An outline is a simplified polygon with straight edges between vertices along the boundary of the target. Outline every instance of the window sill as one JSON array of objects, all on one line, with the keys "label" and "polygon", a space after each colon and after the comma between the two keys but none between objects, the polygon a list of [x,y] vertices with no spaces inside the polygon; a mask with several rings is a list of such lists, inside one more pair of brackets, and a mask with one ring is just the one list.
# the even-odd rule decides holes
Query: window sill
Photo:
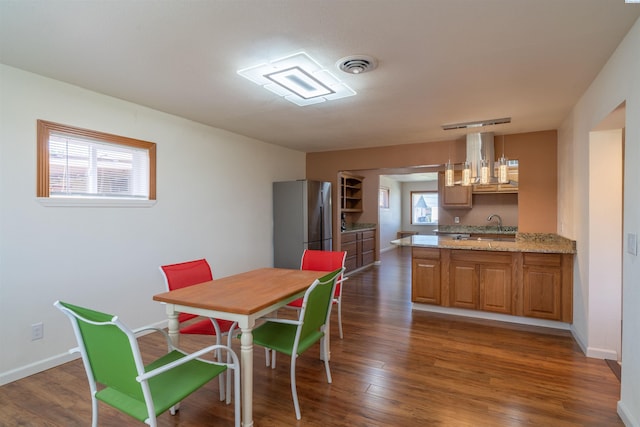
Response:
[{"label": "window sill", "polygon": [[46,207],[115,207],[138,208],[145,208],[154,206],[156,204],[156,200],[140,200],[118,199],[105,199],[71,198],[54,198],[38,197],[37,200],[40,204]]}]

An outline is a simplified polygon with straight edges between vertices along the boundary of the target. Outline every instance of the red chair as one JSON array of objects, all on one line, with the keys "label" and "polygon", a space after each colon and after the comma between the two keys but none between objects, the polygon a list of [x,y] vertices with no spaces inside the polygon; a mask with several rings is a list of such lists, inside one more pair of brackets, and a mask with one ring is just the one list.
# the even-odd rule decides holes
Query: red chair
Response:
[{"label": "red chair", "polygon": [[[324,271],[331,272],[344,267],[346,256],[346,251],[330,251],[312,250],[306,249],[303,253],[301,263],[301,270],[307,270]],[[341,273],[337,279],[336,286],[332,303],[338,305],[338,317],[339,335],[342,340],[343,332],[341,314],[341,302],[342,298],[341,291],[341,285],[345,279]],[[286,306],[290,308],[300,309],[302,305],[303,297],[293,301]]]},{"label": "red chair", "polygon": [[[166,286],[169,291],[213,280],[211,269],[208,262],[204,259],[197,260],[161,266],[160,269],[164,277]],[[207,319],[196,320],[185,325],[179,328],[179,334],[213,335],[216,337],[216,344],[220,345],[222,336],[227,336],[227,346],[231,347],[233,332],[238,323],[223,319],[205,318]],[[200,316],[186,313],[179,313],[178,320],[180,324],[187,322]],[[221,400],[224,400],[224,384],[222,376],[220,378],[220,392]],[[227,385],[230,386],[230,381],[227,381]]]}]

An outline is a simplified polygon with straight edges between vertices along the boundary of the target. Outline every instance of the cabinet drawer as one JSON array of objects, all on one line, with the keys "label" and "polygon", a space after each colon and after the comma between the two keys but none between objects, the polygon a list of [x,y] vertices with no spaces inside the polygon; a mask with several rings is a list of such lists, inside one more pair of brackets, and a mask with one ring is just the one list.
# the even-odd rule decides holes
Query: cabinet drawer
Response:
[{"label": "cabinet drawer", "polygon": [[356,240],[356,233],[354,232],[350,233],[343,233],[341,236],[341,241],[344,245],[344,243],[355,242]]},{"label": "cabinet drawer", "polygon": [[355,256],[355,255],[357,251],[357,243],[354,241],[349,243],[345,243],[343,242],[341,246],[341,250],[347,252],[347,257],[351,256]]},{"label": "cabinet drawer", "polygon": [[374,263],[375,259],[375,253],[374,251],[370,251],[368,252],[364,252],[362,255],[362,265],[368,265]]},{"label": "cabinet drawer", "polygon": [[375,230],[369,230],[367,231],[363,231],[362,234],[362,239],[371,239],[375,237]]},{"label": "cabinet drawer", "polygon": [[451,259],[457,261],[461,261],[475,263],[488,263],[507,264],[511,264],[512,260],[511,253],[507,252],[479,251],[467,250],[451,250]]},{"label": "cabinet drawer", "polygon": [[362,250],[363,252],[372,251],[375,249],[375,239],[367,239],[362,241]]},{"label": "cabinet drawer", "polygon": [[412,254],[413,258],[430,259],[440,259],[440,249],[432,248],[428,248],[412,247]]},{"label": "cabinet drawer", "polygon": [[523,259],[524,265],[552,266],[558,267],[561,266],[561,254],[551,254],[529,253],[524,253]]}]

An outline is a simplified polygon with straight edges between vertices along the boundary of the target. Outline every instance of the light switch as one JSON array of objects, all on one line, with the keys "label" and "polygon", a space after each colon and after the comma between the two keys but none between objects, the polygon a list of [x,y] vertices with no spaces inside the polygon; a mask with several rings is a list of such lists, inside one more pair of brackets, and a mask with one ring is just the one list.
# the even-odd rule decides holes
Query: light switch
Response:
[{"label": "light switch", "polygon": [[627,238],[627,252],[632,255],[637,256],[637,234],[635,233],[628,233]]}]

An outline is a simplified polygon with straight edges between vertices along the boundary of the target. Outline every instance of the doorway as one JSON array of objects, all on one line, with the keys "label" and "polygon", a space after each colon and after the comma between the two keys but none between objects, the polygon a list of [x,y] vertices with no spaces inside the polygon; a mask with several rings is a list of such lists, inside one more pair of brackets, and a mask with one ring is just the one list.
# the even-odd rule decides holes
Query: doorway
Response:
[{"label": "doorway", "polygon": [[623,245],[623,184],[625,109],[623,102],[605,118],[589,135],[589,288],[588,331],[590,344],[587,352],[588,356],[603,358],[621,363],[622,347],[622,267]]}]

